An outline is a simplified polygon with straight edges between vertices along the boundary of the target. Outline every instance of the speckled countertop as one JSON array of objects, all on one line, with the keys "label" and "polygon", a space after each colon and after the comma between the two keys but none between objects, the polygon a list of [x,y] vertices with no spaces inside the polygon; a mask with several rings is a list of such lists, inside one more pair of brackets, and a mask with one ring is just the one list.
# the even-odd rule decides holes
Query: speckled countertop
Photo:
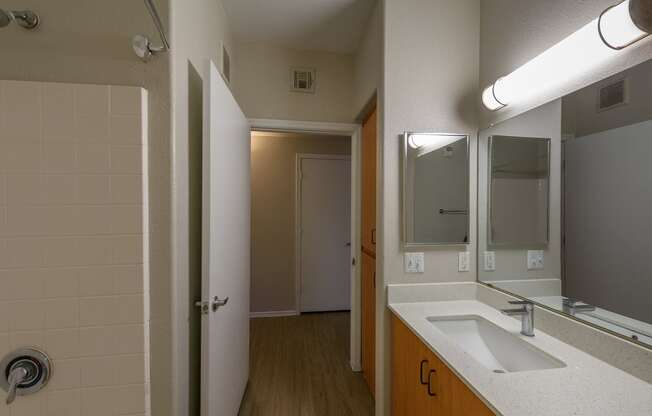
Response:
[{"label": "speckled countertop", "polygon": [[[501,314],[498,310],[476,300],[459,300],[455,301],[401,303],[390,303],[389,308],[467,384],[497,415],[508,416],[652,416],[652,385],[632,376],[538,330],[533,338],[520,336],[520,321]],[[478,315],[518,336],[522,339],[565,363],[564,368],[497,374],[486,368],[458,346],[442,332],[435,328],[426,318],[457,315]]]}]

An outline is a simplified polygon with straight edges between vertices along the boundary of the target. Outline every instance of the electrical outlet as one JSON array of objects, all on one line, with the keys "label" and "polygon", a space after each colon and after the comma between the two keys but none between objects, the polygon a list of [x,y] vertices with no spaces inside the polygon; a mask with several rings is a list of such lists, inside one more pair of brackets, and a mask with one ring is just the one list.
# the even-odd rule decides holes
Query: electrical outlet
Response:
[{"label": "electrical outlet", "polygon": [[496,263],[495,252],[493,251],[485,251],[484,254],[484,270],[487,271],[495,271],[496,269]]},{"label": "electrical outlet", "polygon": [[458,255],[458,271],[461,272],[468,272],[470,268],[470,253],[467,251],[463,252],[459,252]]},{"label": "electrical outlet", "polygon": [[424,273],[425,268],[424,265],[425,260],[424,259],[424,253],[404,253],[405,269],[405,273]]},{"label": "electrical outlet", "polygon": [[544,269],[544,250],[527,250],[527,266],[528,270],[539,270]]}]

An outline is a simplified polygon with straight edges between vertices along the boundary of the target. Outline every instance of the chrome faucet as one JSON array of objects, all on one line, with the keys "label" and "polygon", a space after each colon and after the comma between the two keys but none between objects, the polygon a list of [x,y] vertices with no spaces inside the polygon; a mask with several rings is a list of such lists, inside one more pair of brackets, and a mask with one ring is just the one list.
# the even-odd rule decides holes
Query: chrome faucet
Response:
[{"label": "chrome faucet", "polygon": [[595,311],[595,306],[586,303],[576,299],[563,297],[562,300],[563,312],[567,313],[573,316],[578,313]]},{"label": "chrome faucet", "polygon": [[522,305],[522,308],[506,309],[501,310],[502,313],[509,316],[520,316],[522,325],[520,333],[525,336],[532,337],[534,336],[534,304],[529,301],[526,300],[522,301],[509,301],[509,304],[514,305]]}]

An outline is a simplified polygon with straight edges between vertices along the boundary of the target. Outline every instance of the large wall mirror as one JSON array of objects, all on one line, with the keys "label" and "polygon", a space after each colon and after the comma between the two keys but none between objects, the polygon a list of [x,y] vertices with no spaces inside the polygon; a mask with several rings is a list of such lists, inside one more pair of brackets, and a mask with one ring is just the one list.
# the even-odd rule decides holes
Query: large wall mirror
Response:
[{"label": "large wall mirror", "polygon": [[[648,347],[652,346],[652,239],[652,61],[648,61],[556,100],[490,127],[479,134],[478,205],[479,210],[478,277],[481,282],[531,300],[539,304]],[[512,179],[516,181],[528,178],[532,183],[497,185],[495,180]],[[504,225],[510,212],[515,223]],[[542,220],[548,222],[548,231],[544,232]],[[520,229],[508,234],[509,226]],[[505,173],[502,166],[510,166]]]},{"label": "large wall mirror", "polygon": [[405,249],[422,249],[444,245],[459,244],[467,244],[469,240],[469,139],[467,135],[426,133],[405,133],[401,140],[403,245]]}]

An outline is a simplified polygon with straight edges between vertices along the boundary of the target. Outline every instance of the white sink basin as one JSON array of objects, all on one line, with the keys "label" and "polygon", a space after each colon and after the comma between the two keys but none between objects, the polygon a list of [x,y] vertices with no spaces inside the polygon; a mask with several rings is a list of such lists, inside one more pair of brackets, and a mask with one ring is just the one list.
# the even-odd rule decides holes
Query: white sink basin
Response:
[{"label": "white sink basin", "polygon": [[488,369],[497,373],[517,372],[561,368],[565,367],[565,364],[521,339],[515,335],[479,316],[472,315],[466,316],[432,317],[427,318],[432,325],[453,340],[461,348],[477,360]]}]

